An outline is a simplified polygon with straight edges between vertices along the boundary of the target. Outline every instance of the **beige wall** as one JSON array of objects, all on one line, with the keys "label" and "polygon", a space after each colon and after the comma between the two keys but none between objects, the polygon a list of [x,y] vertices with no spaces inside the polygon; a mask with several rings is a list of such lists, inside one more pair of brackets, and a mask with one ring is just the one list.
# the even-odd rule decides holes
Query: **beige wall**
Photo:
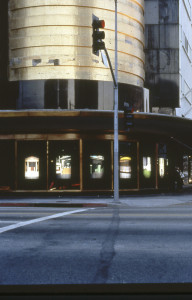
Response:
[{"label": "beige wall", "polygon": [[[112,81],[110,70],[103,65],[101,56],[95,56],[92,52],[92,13],[105,21],[106,25],[105,31],[106,35],[105,42],[113,65],[114,59],[114,22],[114,0],[9,0],[9,56],[10,60],[9,75],[10,80],[56,79],[85,79],[105,81]],[[144,40],[144,21],[143,14],[144,0],[118,0],[118,42],[119,82],[132,84],[139,86],[143,86],[144,76],[144,54],[143,50]],[[55,67],[53,62],[57,59],[59,60],[59,65]]]}]

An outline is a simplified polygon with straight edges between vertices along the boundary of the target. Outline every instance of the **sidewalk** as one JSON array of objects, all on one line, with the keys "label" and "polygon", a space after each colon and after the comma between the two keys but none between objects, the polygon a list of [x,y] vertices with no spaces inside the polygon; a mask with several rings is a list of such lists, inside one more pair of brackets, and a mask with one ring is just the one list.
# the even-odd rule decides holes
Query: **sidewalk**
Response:
[{"label": "sidewalk", "polygon": [[0,196],[0,208],[3,207],[59,207],[63,208],[78,207],[109,207],[117,206],[141,207],[160,207],[173,205],[192,204],[192,192],[184,190],[178,193],[144,194],[138,194],[120,195],[119,202],[114,201],[113,195],[109,196],[104,196],[100,195],[96,196],[83,196],[77,195],[73,196],[60,194],[61,195],[44,195],[44,196],[36,194],[26,195],[15,195],[5,194]]}]

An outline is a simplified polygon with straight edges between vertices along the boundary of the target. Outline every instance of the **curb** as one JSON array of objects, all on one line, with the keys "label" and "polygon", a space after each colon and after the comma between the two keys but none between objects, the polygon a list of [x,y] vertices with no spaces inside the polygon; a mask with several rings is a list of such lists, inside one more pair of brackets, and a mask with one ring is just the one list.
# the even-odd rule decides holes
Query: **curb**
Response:
[{"label": "curb", "polygon": [[1,202],[0,207],[53,207],[57,208],[63,207],[67,208],[76,207],[107,207],[108,205],[109,204],[99,203],[71,203],[67,204],[55,203],[2,203]]}]

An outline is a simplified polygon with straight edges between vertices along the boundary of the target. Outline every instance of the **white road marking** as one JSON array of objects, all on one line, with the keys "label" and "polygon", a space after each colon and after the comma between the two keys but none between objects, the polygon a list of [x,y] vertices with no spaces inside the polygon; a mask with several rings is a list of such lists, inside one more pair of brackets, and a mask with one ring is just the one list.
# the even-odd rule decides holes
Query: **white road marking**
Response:
[{"label": "white road marking", "polygon": [[80,209],[72,211],[65,212],[52,215],[51,215],[44,217],[38,218],[23,222],[18,222],[20,223],[15,224],[0,228],[0,233],[1,233],[15,229],[21,227],[32,224],[44,221],[61,217],[68,215],[85,211],[92,209],[94,208],[87,208],[85,209]]}]

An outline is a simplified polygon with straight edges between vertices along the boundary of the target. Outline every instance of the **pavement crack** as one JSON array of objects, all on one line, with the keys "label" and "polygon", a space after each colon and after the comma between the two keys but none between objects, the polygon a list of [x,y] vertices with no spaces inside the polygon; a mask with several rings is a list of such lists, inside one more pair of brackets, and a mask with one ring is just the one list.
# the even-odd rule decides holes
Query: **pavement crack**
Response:
[{"label": "pavement crack", "polygon": [[105,238],[102,244],[101,250],[100,253],[98,267],[94,278],[93,281],[94,284],[98,283],[102,284],[107,282],[109,274],[109,270],[110,268],[115,255],[116,255],[115,247],[115,243],[119,232],[119,208],[114,206],[113,210],[113,214],[111,222]]}]

